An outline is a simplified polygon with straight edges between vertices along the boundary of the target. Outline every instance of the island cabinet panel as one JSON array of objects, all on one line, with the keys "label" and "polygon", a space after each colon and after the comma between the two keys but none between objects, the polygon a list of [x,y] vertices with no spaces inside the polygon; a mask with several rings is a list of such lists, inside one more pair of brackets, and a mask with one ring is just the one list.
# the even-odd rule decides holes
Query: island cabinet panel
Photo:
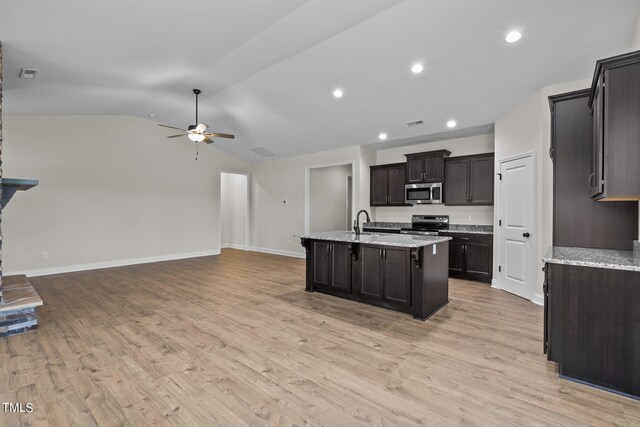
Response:
[{"label": "island cabinet panel", "polygon": [[323,241],[314,241],[313,260],[313,285],[316,287],[322,287],[331,288],[332,290],[350,292],[352,283],[351,278],[351,258],[350,245]]},{"label": "island cabinet panel", "polygon": [[384,299],[389,303],[409,306],[411,301],[410,296],[410,274],[409,255],[408,250],[403,249],[385,248],[383,253],[384,259]]},{"label": "island cabinet panel", "polygon": [[[308,237],[301,237],[301,243],[305,247],[307,264],[306,291],[311,292],[316,291],[406,313],[411,313],[415,319],[425,320],[448,302],[448,241],[418,247],[361,243],[318,240]],[[414,243],[410,236],[406,236],[408,245]],[[335,232],[342,237],[345,232]]]},{"label": "island cabinet panel", "polygon": [[351,256],[350,245],[346,244],[332,243],[331,246],[331,286],[348,292],[351,291],[352,282],[351,279]]},{"label": "island cabinet panel", "polygon": [[409,307],[411,303],[410,295],[409,250],[402,248],[385,247],[361,245],[359,293],[364,298],[373,299],[390,306]]},{"label": "island cabinet panel", "polygon": [[370,246],[360,245],[359,261],[360,267],[359,271],[360,275],[358,282],[358,292],[362,297],[371,298],[378,300],[382,300],[383,292],[383,281],[382,248],[377,246]]},{"label": "island cabinet panel", "polygon": [[313,272],[313,281],[315,286],[330,286],[329,274],[330,262],[329,252],[331,243],[323,241],[315,241],[313,255],[314,253]]},{"label": "island cabinet panel", "polygon": [[615,391],[640,397],[640,297],[640,272],[626,271],[557,264],[547,264],[545,289],[548,306],[545,322],[546,347],[548,359],[559,363],[559,372],[563,376],[583,381]]}]

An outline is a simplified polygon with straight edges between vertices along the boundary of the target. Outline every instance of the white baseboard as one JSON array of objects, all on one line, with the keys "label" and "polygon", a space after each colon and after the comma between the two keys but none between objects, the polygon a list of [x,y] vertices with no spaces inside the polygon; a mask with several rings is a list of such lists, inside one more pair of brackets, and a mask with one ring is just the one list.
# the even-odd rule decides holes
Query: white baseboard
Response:
[{"label": "white baseboard", "polygon": [[283,250],[267,248],[256,247],[252,247],[251,250],[253,251],[265,253],[270,254],[285,256],[299,258],[307,258],[304,252],[285,251]]},{"label": "white baseboard", "polygon": [[543,306],[544,304],[544,295],[542,294],[534,294],[534,295],[531,301],[536,304],[539,305]]},{"label": "white baseboard", "polygon": [[34,269],[11,272],[3,272],[4,276],[19,274],[23,274],[29,277],[33,277],[56,274],[90,270],[123,266],[173,260],[201,257],[205,256],[220,255],[220,250],[214,250],[194,252],[166,255],[150,257],[135,258],[119,260],[91,263],[71,265],[38,269]]},{"label": "white baseboard", "polygon": [[221,249],[230,248],[230,249],[247,250],[244,245],[228,243],[224,244],[221,244]]}]

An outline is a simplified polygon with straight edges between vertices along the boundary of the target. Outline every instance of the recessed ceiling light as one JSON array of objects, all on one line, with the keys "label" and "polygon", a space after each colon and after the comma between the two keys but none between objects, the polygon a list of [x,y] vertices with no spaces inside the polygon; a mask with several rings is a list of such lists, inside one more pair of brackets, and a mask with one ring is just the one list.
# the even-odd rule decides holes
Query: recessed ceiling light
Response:
[{"label": "recessed ceiling light", "polygon": [[388,135],[385,133],[380,133],[378,136],[379,139],[384,141],[385,140],[387,139]]},{"label": "recessed ceiling light", "polygon": [[414,74],[418,74],[422,72],[424,68],[422,64],[418,63],[412,65],[411,70]]},{"label": "recessed ceiling light", "polygon": [[337,98],[341,98],[343,95],[343,90],[338,88],[333,91],[333,96]]},{"label": "recessed ceiling light", "polygon": [[446,124],[447,127],[450,128],[455,128],[457,126],[457,122],[454,120],[449,120]]},{"label": "recessed ceiling light", "polygon": [[153,118],[155,118],[155,114],[154,113],[150,113],[149,115],[148,113],[148,117]]},{"label": "recessed ceiling light", "polygon": [[514,43],[521,39],[522,35],[519,31],[512,31],[508,33],[505,39],[508,43]]}]

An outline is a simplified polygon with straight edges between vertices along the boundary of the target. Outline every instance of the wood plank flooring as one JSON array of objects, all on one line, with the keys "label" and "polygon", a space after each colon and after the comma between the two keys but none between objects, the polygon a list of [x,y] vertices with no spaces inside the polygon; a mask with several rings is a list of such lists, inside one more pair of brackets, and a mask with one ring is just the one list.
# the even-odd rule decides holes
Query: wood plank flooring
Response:
[{"label": "wood plank flooring", "polygon": [[228,249],[219,256],[65,274],[30,279],[46,305],[40,308],[40,329],[33,333],[0,339],[0,402],[33,402],[33,414],[0,414],[0,425],[222,425],[311,425],[315,426],[504,425],[640,425],[640,402],[558,378],[556,366],[542,354],[542,307],[480,283],[450,280],[450,304],[426,322],[415,321],[410,316],[321,294],[304,292],[304,260]]}]

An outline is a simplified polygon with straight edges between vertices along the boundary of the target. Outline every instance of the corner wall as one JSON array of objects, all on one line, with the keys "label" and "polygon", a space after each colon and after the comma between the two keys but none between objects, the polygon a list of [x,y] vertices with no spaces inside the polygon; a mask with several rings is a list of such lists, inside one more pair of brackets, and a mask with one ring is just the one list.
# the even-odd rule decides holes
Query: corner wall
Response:
[{"label": "corner wall", "polygon": [[254,250],[290,256],[303,257],[304,252],[299,239],[293,236],[304,233],[305,197],[306,168],[343,164],[354,164],[353,183],[355,202],[354,211],[361,209],[369,209],[368,203],[369,165],[374,157],[368,149],[358,146],[353,146],[347,148],[267,161],[254,165],[253,176],[253,213],[254,223],[252,239]]},{"label": "corner wall", "polygon": [[167,132],[151,121],[127,116],[5,116],[5,176],[39,179],[41,184],[32,190],[18,194],[5,211],[5,270],[36,275],[214,254],[219,252],[220,240],[218,224],[221,171],[251,172],[251,165],[212,146],[201,144],[199,158],[195,160],[195,145],[184,139],[166,139]]}]

